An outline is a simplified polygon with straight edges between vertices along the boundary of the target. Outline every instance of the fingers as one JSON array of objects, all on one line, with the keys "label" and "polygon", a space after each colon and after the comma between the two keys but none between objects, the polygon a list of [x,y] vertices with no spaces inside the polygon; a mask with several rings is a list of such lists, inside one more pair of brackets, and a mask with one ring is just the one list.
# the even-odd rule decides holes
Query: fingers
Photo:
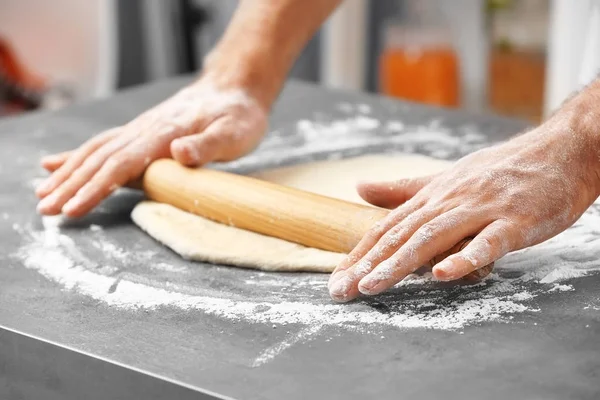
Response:
[{"label": "fingers", "polygon": [[366,201],[376,206],[384,208],[394,208],[404,203],[414,196],[426,185],[438,175],[431,175],[423,177],[404,179],[391,182],[366,182],[357,184],[357,190],[360,196]]},{"label": "fingers", "polygon": [[98,149],[118,135],[119,131],[118,129],[112,129],[89,140],[71,154],[57,170],[36,188],[36,195],[40,198],[44,198],[51,193],[70,177],[72,173],[84,163],[88,157]]},{"label": "fingers", "polygon": [[[474,216],[465,208],[457,208],[446,212],[440,215],[434,212],[427,215],[422,211],[415,212],[418,216],[410,218],[418,222],[410,229],[404,228],[409,237],[397,246],[390,246],[389,238],[394,236],[385,236],[376,244],[372,248],[363,259],[343,272],[342,278],[338,282],[337,287],[332,284],[330,288],[330,294],[335,301],[348,301],[356,297],[360,294],[372,295],[380,293],[388,289],[425,264],[437,255],[449,249],[462,239],[479,230],[488,222]],[[404,230],[396,227],[391,232]]]},{"label": "fingers", "polygon": [[449,249],[459,241],[473,232],[481,229],[483,222],[474,216],[470,216],[469,210],[461,209],[452,210],[437,217],[419,228],[402,247],[387,259],[381,263],[359,282],[358,288],[361,293],[368,295],[378,294],[392,287],[440,253]]},{"label": "fingers", "polygon": [[227,141],[224,135],[216,132],[205,131],[199,134],[183,137],[172,142],[171,147],[171,153],[174,159],[186,166],[195,167],[201,166],[220,158],[224,147]]},{"label": "fingers", "polygon": [[495,221],[484,229],[463,249],[459,252],[446,258],[435,266],[432,271],[435,278],[444,281],[448,281],[462,278],[464,276],[492,263],[512,250],[512,242],[509,230],[507,224],[503,221]]},{"label": "fingers", "polygon": [[173,140],[173,136],[161,135],[150,141],[146,137],[141,136],[108,158],[87,183],[78,190],[75,196],[64,205],[62,212],[70,217],[79,217],[90,211],[117,188],[122,186],[141,175],[149,163],[155,159],[171,155],[184,165],[193,166],[199,166],[209,162],[227,159],[231,153],[237,151],[240,141],[235,141],[237,137],[233,125],[224,120],[214,122],[200,134],[186,136]]},{"label": "fingers", "polygon": [[[432,268],[438,263],[442,261],[451,255],[457,253],[462,250],[472,241],[473,237],[469,237],[462,240],[455,245],[450,249],[444,252],[437,255],[432,259],[428,262],[428,266]],[[479,282],[487,276],[493,271],[494,267],[494,263],[491,263],[468,274],[462,277],[461,279],[471,282]]]},{"label": "fingers", "polygon": [[151,161],[166,156],[168,148],[163,139],[149,142],[143,137],[138,138],[110,156],[96,169],[87,182],[80,186],[73,197],[64,204],[61,212],[70,217],[80,217],[89,212],[117,189],[139,177]]},{"label": "fingers", "polygon": [[[129,144],[132,138],[124,136],[120,136],[108,142],[91,154],[81,163],[47,196],[42,199],[38,205],[38,212],[44,215],[55,215],[60,213],[67,202],[85,185],[89,182],[92,178],[113,155]],[[69,167],[70,159],[61,168],[50,177],[51,179],[65,169]]]},{"label": "fingers", "polygon": [[73,150],[46,156],[41,159],[41,163],[42,167],[50,172],[53,172],[62,166],[67,159],[73,154]]},{"label": "fingers", "polygon": [[472,272],[462,277],[463,280],[470,282],[478,282],[482,280],[489,275],[490,275],[494,268],[494,262],[493,262],[489,264]]},{"label": "fingers", "polygon": [[389,257],[408,240],[417,228],[435,217],[437,210],[420,210],[405,218],[395,219],[386,232],[381,235],[377,233],[373,238],[379,236],[379,240],[361,243],[357,246],[359,253],[354,254],[355,261],[346,267],[344,266],[339,268],[330,279],[329,290],[333,299],[337,301],[348,301],[358,296],[359,293],[357,284],[362,278],[370,273],[376,266]]},{"label": "fingers", "polygon": [[338,279],[338,273],[347,269],[360,260],[392,227],[396,226],[399,222],[404,220],[415,211],[420,208],[423,202],[413,198],[412,200],[392,211],[384,218],[376,223],[365,235],[361,240],[342,262],[336,268],[330,277],[328,285],[330,288],[334,281]]}]

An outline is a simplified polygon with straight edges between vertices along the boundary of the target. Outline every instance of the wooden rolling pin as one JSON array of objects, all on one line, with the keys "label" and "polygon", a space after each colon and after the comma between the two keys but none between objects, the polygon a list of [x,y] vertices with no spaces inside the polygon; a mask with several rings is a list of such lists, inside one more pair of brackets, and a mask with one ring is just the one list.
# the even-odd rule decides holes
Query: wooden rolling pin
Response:
[{"label": "wooden rolling pin", "polygon": [[[332,198],[244,176],[203,168],[187,168],[170,159],[162,159],[156,161],[149,166],[143,178],[143,188],[147,196],[154,201],[166,203],[186,211],[221,223],[308,246],[334,252],[347,253],[351,251],[373,224],[387,215],[389,211],[382,209]],[[453,250],[465,245],[463,240]]]}]

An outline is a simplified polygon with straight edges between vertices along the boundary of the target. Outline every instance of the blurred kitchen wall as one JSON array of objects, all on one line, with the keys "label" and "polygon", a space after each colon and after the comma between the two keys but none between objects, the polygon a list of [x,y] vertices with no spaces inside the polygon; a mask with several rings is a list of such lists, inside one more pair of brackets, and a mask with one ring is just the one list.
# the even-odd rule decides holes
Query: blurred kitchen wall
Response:
[{"label": "blurred kitchen wall", "polygon": [[[192,32],[185,32],[181,24],[183,8],[181,1],[145,0],[118,1],[119,36],[120,40],[119,87],[122,88],[191,71],[180,63],[184,56],[177,51],[182,49],[181,36],[190,34],[199,70],[201,66],[201,60],[220,38],[227,26],[237,6],[238,0],[190,0],[187,5],[206,13],[207,20],[203,22]],[[291,76],[295,78],[315,82],[319,81],[319,33],[307,46],[293,68]]]},{"label": "blurred kitchen wall", "polygon": [[[176,63],[182,56],[174,52],[175,44],[182,33],[180,24],[183,1],[141,0],[130,0],[119,3],[119,24],[121,43],[120,88],[188,71],[180,65],[157,66],[165,62]],[[485,33],[485,15],[482,10],[485,4],[484,0],[454,0],[450,2],[438,0],[439,7],[447,18],[456,39],[461,67],[461,95],[463,108],[479,111],[485,103],[487,84],[487,39]],[[404,0],[365,0],[367,6],[365,41],[366,45],[363,90],[374,92],[378,90],[378,63],[383,44],[382,28],[387,20],[402,16]],[[237,6],[238,0],[189,0],[188,5],[199,9],[206,14],[206,19],[196,27],[192,36],[194,52],[199,64],[206,54],[220,38]],[[291,77],[313,82],[320,82],[321,76],[323,36],[322,31],[315,36],[304,50],[292,70]]]},{"label": "blurred kitchen wall", "polygon": [[[0,0],[0,39],[8,39],[24,62],[33,72],[76,88],[76,100],[108,95],[116,90],[172,76],[200,71],[203,58],[220,38],[238,4],[238,0],[85,0]],[[539,118],[545,89],[543,76],[546,61],[545,36],[549,4],[564,4],[567,9],[574,9],[573,3],[567,1],[525,0],[426,0],[437,10],[442,12],[450,29],[459,66],[460,107],[473,111],[492,110],[506,115]],[[290,77],[352,90],[381,91],[380,58],[385,47],[383,29],[387,21],[405,18],[410,4],[421,4],[421,0],[345,0],[336,15],[344,14],[345,20],[330,21],[310,42],[293,68]],[[587,7],[580,6],[578,15],[569,20],[569,32],[573,31],[573,20],[579,28]],[[564,74],[554,73],[551,83],[555,86],[564,79]],[[570,89],[566,88],[553,100],[558,103]],[[571,57],[555,57],[567,63],[577,65]],[[577,43],[573,40],[562,40],[569,49]],[[408,49],[404,58],[404,66],[411,62]],[[409,79],[405,87],[425,79]],[[340,29],[331,36],[332,25]],[[405,75],[395,70],[391,72],[397,77]],[[491,4],[497,10],[490,15]],[[530,46],[533,37],[537,46]],[[344,7],[348,13],[339,13]]]}]

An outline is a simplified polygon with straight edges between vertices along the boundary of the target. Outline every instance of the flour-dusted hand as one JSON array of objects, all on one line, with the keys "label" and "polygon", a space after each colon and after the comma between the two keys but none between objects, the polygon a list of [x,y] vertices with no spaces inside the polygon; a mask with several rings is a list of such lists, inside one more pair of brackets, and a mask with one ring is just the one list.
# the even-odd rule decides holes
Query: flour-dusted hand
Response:
[{"label": "flour-dusted hand", "polygon": [[229,26],[217,45],[204,62],[204,75],[199,81],[125,125],[105,132],[89,140],[76,150],[46,157],[41,164],[53,174],[37,188],[36,193],[42,199],[38,206],[39,213],[48,215],[62,213],[72,217],[80,216],[88,212],[117,188],[141,176],[147,165],[158,158],[172,157],[187,166],[198,166],[213,161],[228,161],[244,155],[256,146],[266,130],[268,113],[300,51],[325,19],[342,0],[283,0],[276,2],[268,0],[241,0]]},{"label": "flour-dusted hand", "polygon": [[252,150],[262,138],[267,126],[267,110],[240,88],[225,88],[215,86],[209,76],[179,92],[159,105],[147,111],[127,124],[107,131],[91,139],[72,152],[50,156],[42,160],[42,165],[54,173],[38,187],[36,193],[42,199],[38,207],[40,213],[48,215],[63,213],[70,216],[79,216],[88,212],[117,188],[140,177],[149,163],[159,158],[172,157],[187,166],[198,166],[214,161],[225,161],[234,159]]},{"label": "flour-dusted hand", "polygon": [[507,253],[543,242],[563,231],[576,221],[600,194],[599,138],[595,128],[600,120],[600,112],[581,116],[582,102],[557,115],[538,128],[506,143],[478,151],[461,159],[449,170],[436,176],[390,183],[369,183],[359,185],[358,190],[362,197],[371,204],[395,209],[369,232],[330,277],[329,292],[335,301],[350,301],[361,294],[374,295],[387,290],[433,258],[451,248],[465,238],[474,237],[471,243],[456,254],[449,256],[433,268],[433,277],[445,281],[458,279],[498,259]]}]

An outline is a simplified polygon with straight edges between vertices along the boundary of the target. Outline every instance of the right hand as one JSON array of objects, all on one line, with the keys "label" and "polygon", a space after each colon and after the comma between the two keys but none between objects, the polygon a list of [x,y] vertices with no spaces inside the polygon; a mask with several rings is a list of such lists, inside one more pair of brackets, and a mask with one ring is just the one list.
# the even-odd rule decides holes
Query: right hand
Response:
[{"label": "right hand", "polygon": [[37,189],[36,194],[41,199],[37,210],[44,215],[54,215],[62,213],[71,217],[84,216],[115,190],[141,177],[147,166],[156,159],[170,157],[187,166],[198,166],[215,161],[229,161],[244,155],[255,148],[267,129],[268,118],[267,107],[258,103],[241,88],[215,85],[213,80],[206,76],[195,83],[126,124],[106,131],[92,138],[73,151],[47,156],[42,159],[42,166],[52,173]]}]

